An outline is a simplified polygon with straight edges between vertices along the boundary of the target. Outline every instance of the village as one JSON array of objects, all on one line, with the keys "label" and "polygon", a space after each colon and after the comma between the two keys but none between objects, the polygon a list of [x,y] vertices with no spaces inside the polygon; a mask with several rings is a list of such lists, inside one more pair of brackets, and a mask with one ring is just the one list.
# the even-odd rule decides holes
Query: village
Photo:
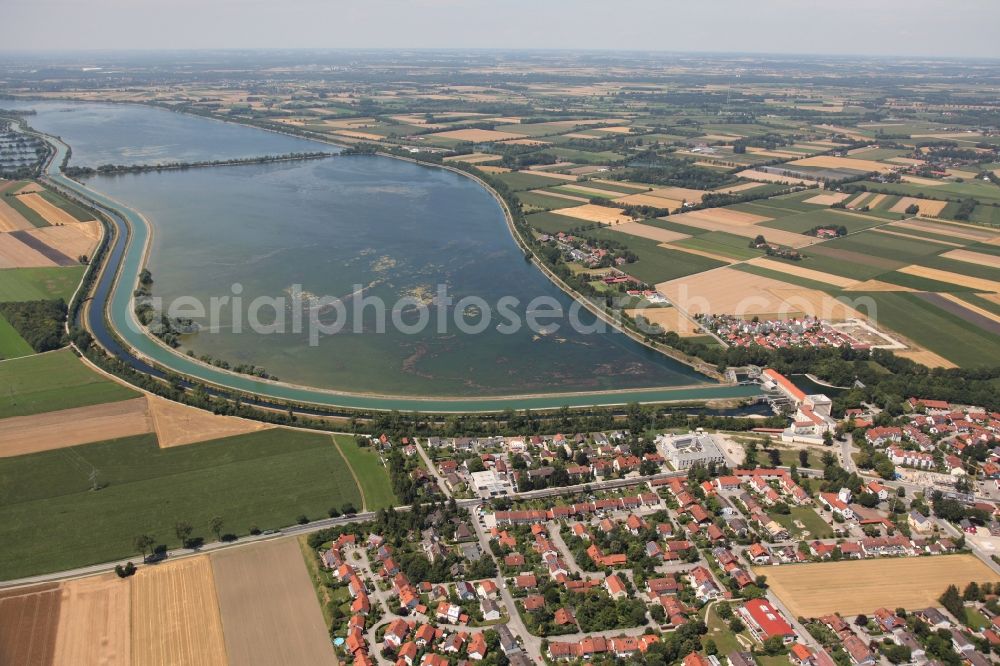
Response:
[{"label": "village", "polygon": [[[1000,471],[999,416],[971,407],[911,398],[903,425],[877,426],[887,417],[861,408],[834,419],[825,396],[806,396],[780,373],[766,369],[761,378],[795,405],[792,427],[778,433],[661,432],[649,437],[624,430],[547,436],[374,439],[370,445],[398,455],[408,473],[438,500],[406,511],[379,511],[374,522],[354,524],[313,535],[311,543],[329,578],[328,588],[342,600],[330,631],[343,655],[358,664],[540,663],[621,660],[654,663],[681,658],[686,666],[772,664],[870,666],[880,663],[946,663],[954,656],[973,666],[990,663],[981,650],[1000,645],[1000,609],[992,581],[1000,579],[1000,568],[991,539],[1000,532],[995,504],[983,495],[997,490]],[[909,565],[949,568],[949,576],[930,575],[919,593],[852,589],[848,579],[829,592],[830,580],[815,581],[814,568],[846,565],[903,571]],[[812,412],[829,435],[846,435],[836,447],[797,431],[797,422]],[[791,592],[804,576],[836,597],[812,606]],[[894,467],[889,476],[861,469],[857,461],[883,449]],[[932,455],[934,465],[912,464],[917,453]],[[933,479],[909,477],[910,469],[939,474]],[[774,465],[758,464],[764,454]]]}]

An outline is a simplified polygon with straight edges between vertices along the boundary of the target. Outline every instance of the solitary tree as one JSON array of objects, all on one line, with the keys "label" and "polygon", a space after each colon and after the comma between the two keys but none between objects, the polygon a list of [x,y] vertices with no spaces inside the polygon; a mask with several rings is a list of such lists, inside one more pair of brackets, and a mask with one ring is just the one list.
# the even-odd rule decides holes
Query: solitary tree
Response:
[{"label": "solitary tree", "polygon": [[215,534],[217,540],[221,540],[221,533],[223,528],[224,522],[221,516],[214,516],[210,521],[210,527],[211,531]]},{"label": "solitary tree", "polygon": [[147,557],[147,551],[151,551],[156,542],[153,537],[147,534],[142,534],[135,537],[134,542],[135,547],[142,555],[144,559]]},{"label": "solitary tree", "polygon": [[175,534],[182,545],[186,545],[193,531],[193,527],[188,523],[182,521],[175,524]]}]

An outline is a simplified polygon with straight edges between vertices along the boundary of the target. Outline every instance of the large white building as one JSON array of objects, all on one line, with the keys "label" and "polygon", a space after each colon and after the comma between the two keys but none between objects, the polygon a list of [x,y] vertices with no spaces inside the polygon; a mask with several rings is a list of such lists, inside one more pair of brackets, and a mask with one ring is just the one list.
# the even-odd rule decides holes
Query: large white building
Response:
[{"label": "large white building", "polygon": [[494,469],[477,472],[471,473],[472,481],[472,486],[475,491],[480,497],[485,498],[505,496],[513,492],[513,488],[511,482],[504,476],[498,475]]},{"label": "large white building", "polygon": [[787,442],[795,441],[813,443],[821,443],[826,432],[832,432],[836,426],[836,421],[831,417],[832,401],[825,394],[815,394],[807,395],[797,387],[787,378],[773,369],[766,369],[762,374],[764,387],[771,390],[778,390],[790,400],[796,409],[792,424],[782,432],[781,439]]},{"label": "large white building", "polygon": [[658,436],[655,441],[658,449],[663,457],[668,460],[676,470],[685,470],[696,464],[706,465],[712,462],[723,465],[726,461],[721,449],[715,441],[712,435],[701,432],[694,432],[681,435],[662,434]]}]

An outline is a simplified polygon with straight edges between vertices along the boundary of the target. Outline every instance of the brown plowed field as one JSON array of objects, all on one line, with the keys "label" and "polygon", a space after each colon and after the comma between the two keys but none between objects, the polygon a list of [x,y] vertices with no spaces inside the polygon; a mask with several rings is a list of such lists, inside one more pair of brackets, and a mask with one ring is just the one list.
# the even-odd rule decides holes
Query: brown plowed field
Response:
[{"label": "brown plowed field", "polygon": [[296,538],[286,538],[218,552],[211,557],[221,611],[227,651],[231,662],[243,666],[269,666],[275,664],[337,664],[316,594]]},{"label": "brown plowed field", "polygon": [[57,582],[5,591],[0,591],[0,664],[23,666],[49,666],[53,661],[61,595]]}]

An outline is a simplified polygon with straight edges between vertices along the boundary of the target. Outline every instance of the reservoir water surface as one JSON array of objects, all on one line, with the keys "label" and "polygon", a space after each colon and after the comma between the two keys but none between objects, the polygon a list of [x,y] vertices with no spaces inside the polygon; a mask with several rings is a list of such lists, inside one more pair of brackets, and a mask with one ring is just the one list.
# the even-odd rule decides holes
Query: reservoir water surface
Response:
[{"label": "reservoir water surface", "polygon": [[[474,181],[450,172],[383,157],[339,156],[318,160],[92,177],[86,184],[140,211],[152,225],[153,239],[148,264],[154,279],[153,292],[168,302],[184,296],[200,302],[238,294],[245,304],[258,297],[287,299],[296,286],[309,295],[339,297],[350,305],[354,289],[391,305],[404,296],[425,304],[442,286],[455,301],[473,295],[492,305],[505,297],[521,304],[512,310],[523,317],[532,298],[545,297],[567,311],[573,302],[526,261],[511,238],[498,203]],[[307,331],[263,334],[235,330],[233,319],[198,318],[203,330],[183,338],[182,349],[236,363],[254,363],[287,382],[352,392],[400,395],[484,396],[674,386],[706,382],[705,377],[614,332],[588,334],[575,331],[561,318],[558,329],[502,331],[492,322],[479,333],[468,333],[451,324],[444,332],[432,325],[417,333],[402,333],[390,324],[383,333],[369,319],[311,345]],[[28,122],[46,133],[59,135],[73,147],[71,165],[231,158],[330,148],[314,142],[150,108],[109,106],[127,118],[116,131],[103,128],[102,105],[45,102]],[[468,306],[456,314],[466,324],[481,322],[482,309]],[[164,117],[180,123],[171,133],[163,134]],[[36,105],[18,101],[21,109]]]}]

